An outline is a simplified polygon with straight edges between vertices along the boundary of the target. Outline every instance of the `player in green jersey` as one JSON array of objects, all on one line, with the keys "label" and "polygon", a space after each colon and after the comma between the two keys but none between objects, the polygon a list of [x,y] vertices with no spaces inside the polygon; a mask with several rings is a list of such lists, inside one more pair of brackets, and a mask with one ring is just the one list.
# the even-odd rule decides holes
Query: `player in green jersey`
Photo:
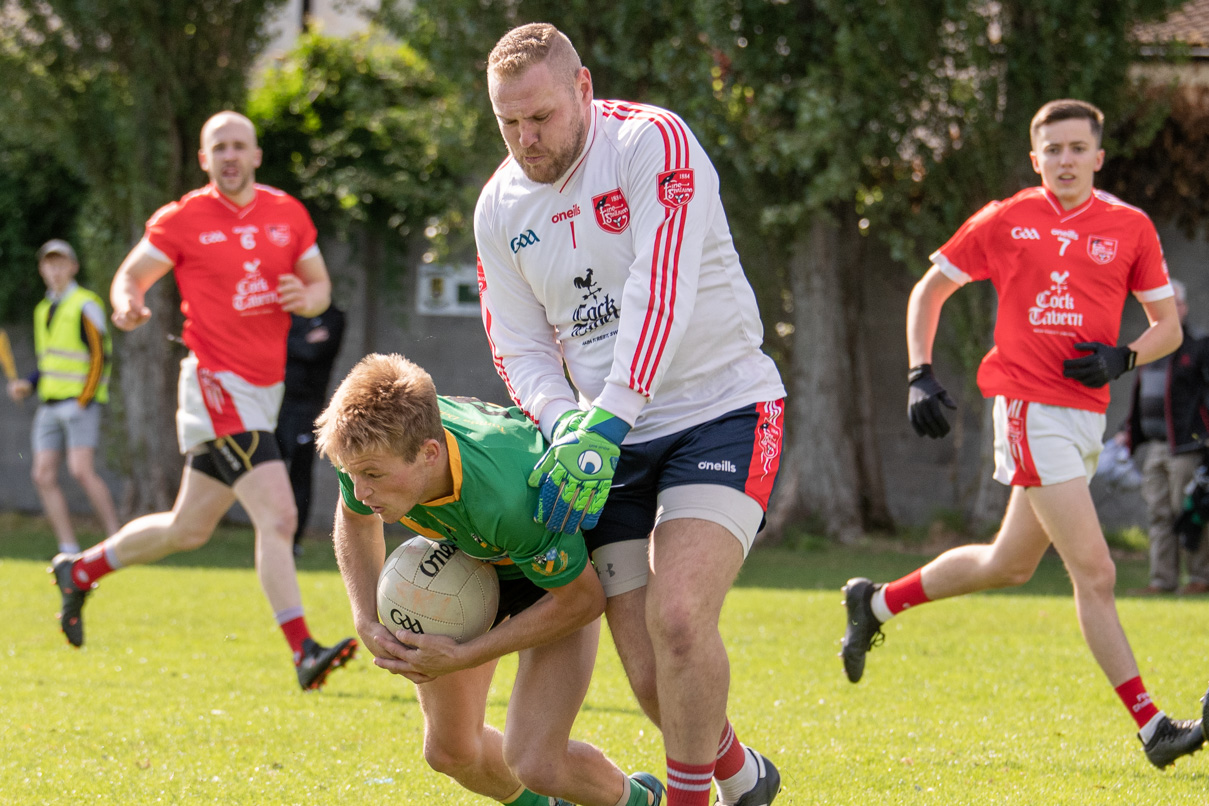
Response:
[{"label": "player in green jersey", "polygon": [[[428,373],[401,356],[372,354],[352,368],[317,421],[317,449],[337,466],[343,499],[336,512],[335,547],[358,632],[378,666],[415,682],[425,724],[424,752],[427,763],[471,791],[517,806],[543,806],[561,799],[586,806],[654,806],[662,800],[663,785],[647,772],[628,777],[596,747],[568,738],[585,696],[595,659],[604,592],[589,562],[582,535],[550,533],[531,519],[539,491],[527,485],[528,473],[547,448],[539,431],[517,408],[506,409],[472,399],[439,397]],[[385,557],[384,523],[400,522],[423,536],[450,544],[495,566],[500,580],[500,612],[494,629],[461,644],[445,636],[393,633],[377,619],[376,582]],[[521,655],[503,732],[484,724],[488,690],[498,659],[514,651]]]}]

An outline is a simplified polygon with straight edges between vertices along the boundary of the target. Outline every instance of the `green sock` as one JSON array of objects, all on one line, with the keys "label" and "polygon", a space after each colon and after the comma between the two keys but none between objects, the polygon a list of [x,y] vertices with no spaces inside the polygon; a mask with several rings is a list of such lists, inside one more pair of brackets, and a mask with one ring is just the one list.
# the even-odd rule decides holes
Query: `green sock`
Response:
[{"label": "green sock", "polygon": [[625,806],[649,806],[652,800],[650,791],[641,783],[629,777],[629,797]]},{"label": "green sock", "polygon": [[512,800],[507,802],[507,806],[551,806],[554,801],[549,797],[540,795],[525,788],[519,795]]}]

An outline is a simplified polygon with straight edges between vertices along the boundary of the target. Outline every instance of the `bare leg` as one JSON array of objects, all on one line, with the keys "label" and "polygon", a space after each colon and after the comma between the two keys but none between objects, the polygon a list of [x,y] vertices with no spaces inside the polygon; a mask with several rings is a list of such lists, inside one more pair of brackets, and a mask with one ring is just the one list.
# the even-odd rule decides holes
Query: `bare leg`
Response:
[{"label": "bare leg", "polygon": [[183,472],[181,485],[172,511],[143,516],[125,525],[105,542],[122,566],[150,563],[177,552],[198,549],[208,541],[221,518],[235,501],[235,495],[228,486],[187,466]]},{"label": "bare leg", "polygon": [[47,450],[34,453],[31,476],[45,514],[60,546],[77,544],[70,518],[69,509],[57,478],[61,452],[56,450]]},{"label": "bare leg", "polygon": [[69,472],[85,492],[95,513],[100,520],[107,536],[115,534],[120,526],[110,491],[95,469],[95,449],[91,447],[71,447],[68,452],[67,461]]},{"label": "bare leg", "polygon": [[[569,740],[572,725],[586,695],[596,655],[600,628],[598,620],[578,631],[556,641],[520,652],[517,677],[510,699],[504,742],[505,759],[520,781],[530,790],[587,806],[614,806],[624,791],[626,775],[595,746],[582,742]],[[543,703],[539,709],[532,706],[535,702]]]},{"label": "bare leg", "polygon": [[1000,530],[991,544],[975,544],[958,547],[945,552],[922,568],[921,581],[928,599],[935,600],[991,589],[1017,586],[1029,581],[1050,544],[1049,536],[1034,514],[1023,488],[1014,487]]},{"label": "bare leg", "polygon": [[497,730],[485,724],[486,703],[490,684],[497,662],[493,662],[447,675],[416,687],[424,720],[424,757],[431,768],[452,778],[469,791],[500,801],[516,792],[522,785],[504,762],[503,735]]},{"label": "bare leg", "polygon": [[1085,478],[1028,490],[1028,499],[1037,518],[1044,526],[1064,562],[1072,580],[1079,621],[1085,640],[1113,688],[1139,675],[1136,661],[1118,617],[1114,599],[1115,570]]},{"label": "bare leg", "polygon": [[606,606],[606,615],[615,646],[633,692],[641,708],[656,727],[660,726],[660,718],[656,682],[654,651],[646,624],[646,587],[608,598]]},{"label": "bare leg", "polygon": [[297,512],[284,463],[278,460],[258,465],[238,479],[234,487],[234,493],[252,520],[256,537],[256,568],[262,588],[275,613],[302,607],[293,552],[293,537],[297,522]]},{"label": "bare leg", "polygon": [[668,757],[686,764],[713,764],[725,722],[729,682],[729,663],[718,625],[723,601],[743,562],[742,546],[730,532],[716,523],[694,519],[679,519],[663,522],[655,530],[652,551],[652,572],[647,588],[647,622],[656,660],[659,713]]}]

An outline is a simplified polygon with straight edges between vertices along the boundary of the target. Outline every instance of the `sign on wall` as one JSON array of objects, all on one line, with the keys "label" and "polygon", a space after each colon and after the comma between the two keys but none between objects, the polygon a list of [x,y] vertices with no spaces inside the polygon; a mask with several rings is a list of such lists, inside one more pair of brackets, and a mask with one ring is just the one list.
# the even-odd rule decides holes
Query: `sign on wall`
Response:
[{"label": "sign on wall", "polygon": [[472,264],[451,265],[437,264],[424,264],[417,269],[417,312],[424,315],[459,316],[481,316],[476,267]]}]

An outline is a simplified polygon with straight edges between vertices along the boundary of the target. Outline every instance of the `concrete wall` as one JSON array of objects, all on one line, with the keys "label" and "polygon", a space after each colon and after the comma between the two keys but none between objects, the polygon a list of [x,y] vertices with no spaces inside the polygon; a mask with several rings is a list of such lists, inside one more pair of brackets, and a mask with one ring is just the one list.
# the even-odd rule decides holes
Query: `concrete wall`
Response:
[{"label": "concrete wall", "polygon": [[[882,275],[872,279],[868,299],[880,301],[869,313],[865,324],[870,344],[878,345],[872,373],[886,393],[877,395],[875,411],[891,511],[901,523],[925,523],[942,509],[959,508],[957,489],[970,485],[979,471],[980,436],[981,400],[956,393],[956,372],[938,361],[938,374],[958,398],[964,439],[931,440],[916,438],[906,421],[904,316],[911,280],[903,274]],[[323,243],[335,283],[335,298],[348,314],[348,329],[333,376],[333,387],[366,351],[401,352],[430,371],[442,393],[473,396],[508,404],[506,390],[494,371],[482,325],[477,317],[426,316],[416,313],[414,278],[368,289],[354,253],[343,244]],[[0,402],[0,510],[40,511],[29,475],[29,435],[35,404],[28,400],[22,407],[7,400]],[[1209,333],[1209,274],[1204,269],[1209,253],[1204,237],[1190,240],[1175,230],[1160,228],[1171,274],[1188,283],[1192,324]],[[1144,507],[1138,494],[1108,491],[1098,481],[1092,483],[1103,523],[1118,526],[1144,522]],[[311,529],[328,529],[337,498],[334,471],[324,463],[317,463]],[[26,372],[33,362],[32,339],[29,326],[8,327],[20,371]],[[1108,429],[1115,432],[1124,416],[1131,375],[1113,384],[1113,401],[1108,414]],[[1132,339],[1146,324],[1141,307],[1131,300],[1123,318],[1122,339]],[[63,481],[69,498],[83,514],[88,511],[86,499],[64,472]],[[103,471],[120,505],[124,483],[114,472]],[[120,451],[119,435],[109,432],[102,453]]]}]

